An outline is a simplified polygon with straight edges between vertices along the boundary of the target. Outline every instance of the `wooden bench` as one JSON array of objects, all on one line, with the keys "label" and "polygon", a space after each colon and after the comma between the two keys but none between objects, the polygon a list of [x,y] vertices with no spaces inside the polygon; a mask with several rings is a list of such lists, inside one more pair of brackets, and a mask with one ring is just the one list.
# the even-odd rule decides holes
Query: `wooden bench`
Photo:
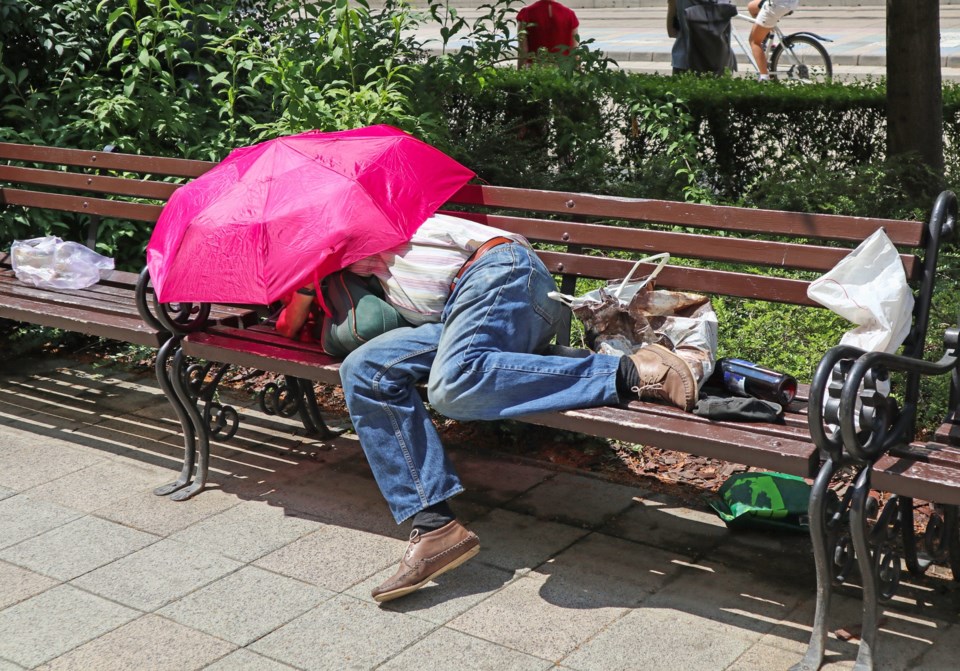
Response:
[{"label": "wooden bench", "polygon": [[[923,352],[939,245],[951,235],[956,203],[951,194],[941,199],[930,223],[768,211],[486,186],[466,186],[447,203],[458,215],[522,234],[534,242],[547,266],[559,277],[563,293],[575,293],[579,278],[611,279],[625,276],[634,258],[664,250],[695,265],[670,265],[658,276],[657,286],[821,309],[806,297],[808,281],[784,276],[783,270],[825,272],[880,226],[901,249],[904,270],[917,291],[915,322],[903,360],[914,367]],[[815,479],[810,511],[820,516],[811,525],[819,581],[817,616],[809,650],[797,669],[818,667],[822,661],[829,598],[834,582],[847,576],[855,557],[867,586],[864,590],[864,627],[857,668],[870,668],[877,627],[877,596],[890,597],[900,577],[878,569],[881,552],[871,545],[864,514],[868,499],[863,487],[851,487],[842,504],[827,496],[841,466],[852,465],[868,479],[876,460],[852,453],[824,422],[842,423],[838,417],[813,410],[827,397],[839,397],[854,362],[864,353],[841,347],[827,354],[812,388],[805,385],[780,424],[710,421],[665,405],[639,402],[524,417],[529,423],[696,454]],[[300,381],[299,388],[285,389],[285,402],[302,413],[309,400],[299,397],[305,380],[337,385],[339,364],[310,344],[293,343],[263,325],[250,328],[215,326],[184,335],[182,349],[190,357],[273,371]],[[916,373],[910,373],[899,424],[886,437],[898,436],[897,469],[940,468],[942,502],[956,505],[960,491],[960,453],[945,445],[923,448],[913,443],[915,418],[918,395]],[[940,545],[952,552],[947,558],[956,569],[959,548],[943,539],[957,539],[956,508],[949,508],[935,521]],[[926,566],[913,547],[899,550],[911,570],[921,574]],[[955,367],[954,344],[948,332],[947,354],[938,372],[942,375]],[[905,482],[893,484],[885,470],[876,472],[876,482],[887,476],[891,492],[909,494]],[[903,527],[913,529],[912,510],[901,496]],[[891,424],[894,415],[878,416],[873,418],[876,426]],[[892,400],[871,398],[875,406],[891,409]],[[203,453],[198,461],[204,469],[210,455]],[[951,433],[943,428],[938,435],[948,439]],[[559,341],[568,343],[569,327]],[[873,388],[858,393],[866,400]],[[930,472],[917,473],[916,484]],[[889,547],[883,561],[891,562]],[[913,541],[904,531],[904,543]]]},{"label": "wooden bench", "polygon": [[[209,169],[209,164],[177,159],[6,143],[0,143],[0,206],[8,213],[18,207],[27,212],[48,211],[75,218],[78,238],[85,228],[85,244],[94,249],[101,219],[116,219],[149,231],[177,184],[168,180],[196,177]],[[38,288],[19,281],[11,267],[8,238],[0,255],[0,318],[161,349],[162,355],[157,358],[158,374],[166,388],[171,388],[164,372],[172,351],[171,330],[189,329],[191,322],[236,325],[255,321],[255,313],[250,307],[177,305],[156,309],[147,272],[110,271],[95,286],[78,290]],[[194,454],[192,424],[181,404],[173,403],[183,426],[187,453]]]},{"label": "wooden bench", "polygon": [[[835,580],[845,575],[854,557],[864,577],[864,625],[858,668],[871,668],[876,629],[877,598],[890,595],[900,577],[890,569],[890,542],[877,550],[878,534],[890,519],[867,525],[869,482],[894,494],[902,546],[912,543],[912,496],[955,506],[960,502],[960,462],[953,420],[947,420],[929,445],[914,441],[919,375],[952,373],[956,366],[956,330],[947,331],[947,353],[938,365],[922,362],[939,245],[952,234],[957,205],[951,194],[940,198],[929,223],[756,210],[593,195],[468,185],[450,200],[448,210],[487,224],[523,234],[533,242],[565,293],[577,293],[578,280],[622,278],[638,257],[665,250],[684,265],[669,264],[658,277],[657,286],[820,309],[805,296],[809,279],[833,267],[847,252],[881,226],[901,249],[904,268],[918,295],[913,328],[902,358],[881,360],[846,347],[826,352],[810,387],[803,385],[781,424],[715,422],[661,404],[638,402],[525,417],[530,423],[700,455],[814,479],[811,528],[818,578],[817,614],[809,651],[797,668],[816,668],[822,660],[830,593]],[[201,490],[206,483],[211,438],[230,436],[236,429],[237,413],[214,403],[215,387],[230,364],[283,374],[287,380],[262,394],[264,408],[290,416],[298,413],[309,431],[326,432],[313,397],[313,382],[339,384],[338,363],[313,346],[282,338],[269,325],[195,320],[188,326],[166,317],[162,325],[174,334],[161,349],[157,369],[163,387],[184,425],[186,455],[179,479],[157,490],[183,501]],[[934,545],[947,549],[946,558],[957,569],[956,508],[947,507],[935,519]],[[889,371],[905,371],[905,390],[897,389],[903,407],[875,394],[872,379]],[[839,503],[828,494],[842,465],[857,469],[857,481]],[[863,426],[882,435],[871,444],[865,432],[853,431],[853,400],[864,399]],[[920,573],[926,567],[914,548],[899,548],[909,569]],[[188,160],[190,174],[201,174],[213,164]],[[199,370],[189,365],[190,357],[207,362]],[[559,343],[569,343],[569,323]],[[867,386],[860,391],[860,380],[870,372]],[[954,379],[951,407],[959,396]],[[166,196],[146,195],[159,203]],[[925,477],[937,487],[924,488]]]}]

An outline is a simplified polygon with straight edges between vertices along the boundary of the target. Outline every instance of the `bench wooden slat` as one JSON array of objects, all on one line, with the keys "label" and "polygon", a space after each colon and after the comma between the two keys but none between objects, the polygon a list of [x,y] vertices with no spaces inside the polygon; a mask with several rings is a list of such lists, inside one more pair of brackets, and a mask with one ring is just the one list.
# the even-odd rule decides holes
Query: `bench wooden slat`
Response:
[{"label": "bench wooden slat", "polygon": [[108,293],[86,290],[62,290],[39,288],[15,280],[11,281],[3,276],[0,280],[0,304],[11,304],[15,302],[31,301],[40,304],[55,303],[59,305],[81,307],[86,306],[99,312],[120,315],[138,315],[133,292],[129,292],[125,295],[119,291]]},{"label": "bench wooden slat", "polygon": [[316,342],[305,342],[291,339],[277,332],[273,326],[259,324],[244,328],[239,328],[227,325],[223,325],[205,330],[207,334],[218,338],[220,343],[224,346],[236,349],[241,349],[254,345],[261,345],[272,348],[287,350],[308,357],[320,356],[324,366],[331,362],[335,367],[339,366],[339,361],[324,354]]},{"label": "bench wooden slat", "polygon": [[124,202],[100,198],[47,193],[27,190],[5,188],[0,190],[0,204],[14,205],[120,218],[153,223],[157,220],[162,210],[162,206],[149,204]]},{"label": "bench wooden slat", "polygon": [[604,406],[595,408],[522,416],[521,420],[530,423],[620,440],[632,443],[654,445],[662,449],[674,450],[737,463],[742,463],[805,477],[813,477],[819,465],[819,456],[816,447],[807,442],[750,431],[746,426],[735,428],[726,423],[698,423],[686,417],[670,417],[617,407]]},{"label": "bench wooden slat", "polygon": [[931,442],[925,443],[916,443],[906,446],[895,447],[889,452],[892,456],[900,458],[908,458],[912,460],[956,468],[960,468],[960,448]]},{"label": "bench wooden slat", "polygon": [[[125,271],[113,270],[102,274],[100,282],[90,288],[107,292],[112,291],[126,291],[135,289],[139,278],[139,274]],[[6,278],[12,281],[17,281],[12,268],[11,260],[9,254],[4,253],[0,253],[0,278]]]},{"label": "bench wooden slat", "polygon": [[[822,307],[806,297],[808,282],[801,280],[680,266],[666,265],[655,281],[658,287],[763,300],[814,307]],[[607,280],[625,277],[634,265],[633,261],[600,257],[590,257],[562,252],[538,251],[538,255],[552,273]],[[641,266],[637,276],[651,272],[652,266]]]},{"label": "bench wooden slat", "polygon": [[0,159],[75,166],[184,177],[197,177],[209,170],[215,163],[197,160],[147,156],[117,152],[90,151],[12,143],[0,143]]},{"label": "bench wooden slat", "polygon": [[90,306],[76,307],[51,302],[26,300],[0,295],[0,317],[13,320],[116,340],[154,347],[158,347],[165,340],[165,334],[156,331],[143,322],[134,311],[134,316],[119,315],[114,313],[100,311]]},{"label": "bench wooden slat", "polygon": [[93,192],[165,200],[181,185],[165,182],[87,174],[4,165],[0,165],[0,181],[38,186],[48,186]]},{"label": "bench wooden slat", "polygon": [[951,413],[938,428],[934,434],[933,441],[945,445],[960,447],[960,421]]},{"label": "bench wooden slat", "polygon": [[[140,274],[113,270],[96,284],[83,290],[60,290],[35,287],[17,280],[9,262],[9,254],[3,252],[0,256],[0,318],[4,318],[74,331],[107,338],[125,340],[129,337],[137,344],[156,346],[163,341],[163,333],[144,337],[143,333],[152,333],[152,329],[141,321],[137,310],[135,293]],[[257,318],[255,306],[215,305],[211,306],[210,321],[214,324],[235,326],[252,324]],[[85,310],[96,323],[85,329],[76,326],[83,323],[78,315]],[[148,288],[148,297],[153,294]]]},{"label": "bench wooden slat", "polygon": [[93,298],[109,299],[111,297],[132,298],[137,282],[137,275],[120,271],[108,271],[98,283],[84,289],[74,290],[69,289],[39,288],[25,282],[20,281],[11,267],[0,264],[0,287],[9,292],[25,292],[62,293],[70,292],[79,295],[88,295]]},{"label": "bench wooden slat", "polygon": [[949,465],[944,463],[920,460],[888,454],[880,458],[874,466],[871,481],[872,488],[921,500],[951,505],[960,505],[960,460]]},{"label": "bench wooden slat", "polygon": [[205,332],[189,334],[183,341],[183,350],[185,354],[214,361],[227,362],[232,364],[330,384],[339,384],[339,362],[316,348],[312,350],[276,346],[254,340],[243,340],[229,335],[230,329],[210,329]]},{"label": "bench wooden slat", "polygon": [[695,204],[667,201],[606,196],[475,185],[465,185],[447,202],[459,204],[600,217],[611,219],[638,220],[689,227],[781,235],[842,241],[860,242],[879,228],[883,228],[895,244],[917,247],[924,243],[925,225],[921,222],[915,222],[835,215],[800,213]]},{"label": "bench wooden slat", "polygon": [[[577,245],[590,249],[629,249],[648,254],[667,252],[676,257],[823,272],[830,270],[849,253],[850,249],[742,238],[716,237],[707,240],[702,236],[693,234],[574,222],[537,219],[467,212],[442,211],[446,213],[523,235],[532,242]],[[914,282],[919,276],[922,266],[915,254],[900,254],[908,279]]]},{"label": "bench wooden slat", "polygon": [[791,412],[785,414],[784,424],[755,422],[736,422],[712,420],[688,413],[669,405],[650,402],[631,401],[626,407],[654,416],[660,416],[681,419],[696,424],[723,426],[759,433],[774,437],[780,437],[803,442],[811,442],[806,416],[801,417]]}]

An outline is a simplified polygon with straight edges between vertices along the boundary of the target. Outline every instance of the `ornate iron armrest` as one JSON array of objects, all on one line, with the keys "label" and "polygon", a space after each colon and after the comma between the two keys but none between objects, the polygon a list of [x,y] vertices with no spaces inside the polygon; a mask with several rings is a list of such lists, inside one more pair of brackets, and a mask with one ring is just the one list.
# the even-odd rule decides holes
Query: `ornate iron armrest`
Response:
[{"label": "ornate iron armrest", "polygon": [[841,393],[848,372],[856,359],[865,354],[865,350],[845,345],[840,345],[832,348],[824,355],[817,367],[810,386],[808,409],[808,423],[812,439],[821,452],[837,464],[841,462],[843,451],[843,443],[839,427],[839,410]]},{"label": "ornate iron armrest", "polygon": [[[859,461],[873,462],[894,445],[909,443],[914,438],[920,376],[932,376],[950,373],[957,367],[960,338],[960,328],[952,327],[945,332],[945,352],[938,361],[929,361],[916,357],[878,352],[865,353],[854,362],[845,376],[838,406],[840,435],[845,451]],[[877,391],[875,382],[888,378],[890,372],[907,373],[907,391],[902,408],[898,408],[894,400]],[[858,408],[857,399],[862,402]]]},{"label": "ornate iron armrest", "polygon": [[[913,439],[917,407],[917,389],[921,375],[940,375],[951,372],[957,367],[960,339],[960,328],[952,327],[945,332],[945,352],[939,361],[933,362],[910,356],[865,351],[849,346],[837,346],[828,351],[819,364],[810,387],[809,412],[809,426],[814,443],[837,464],[845,453],[860,462],[872,462],[895,445],[907,443]],[[908,373],[907,392],[903,408],[899,408],[895,401],[877,389],[877,382],[886,380],[893,371]]]},{"label": "ornate iron armrest", "polygon": [[153,328],[180,336],[206,328],[211,309],[211,304],[207,303],[194,304],[190,303],[159,303],[155,292],[151,291],[149,272],[146,266],[140,273],[136,289],[136,303],[138,311],[142,319]]},{"label": "ornate iron armrest", "polygon": [[[914,325],[900,355],[875,352],[865,353],[858,348],[843,346],[832,348],[820,362],[811,385],[809,408],[809,426],[815,444],[837,464],[845,453],[860,462],[871,462],[895,445],[909,442],[914,436],[920,375],[942,375],[956,368],[958,328],[949,329],[945,336],[946,353],[939,362],[924,361],[923,354],[936,276],[937,262],[941,245],[953,237],[956,226],[958,207],[957,197],[951,191],[944,191],[937,198],[927,225],[923,272],[914,307]],[[895,401],[877,389],[877,382],[887,379],[891,371],[905,372],[907,377],[903,408],[899,408]]]}]

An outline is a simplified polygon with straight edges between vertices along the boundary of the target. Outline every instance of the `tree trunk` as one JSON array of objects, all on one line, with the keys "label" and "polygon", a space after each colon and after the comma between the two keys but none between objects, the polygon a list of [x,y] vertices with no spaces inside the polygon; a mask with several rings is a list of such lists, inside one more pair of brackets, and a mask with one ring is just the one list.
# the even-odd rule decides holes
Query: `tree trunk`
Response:
[{"label": "tree trunk", "polygon": [[939,8],[938,0],[887,0],[886,30],[887,34],[887,107],[888,157],[912,153],[919,154],[922,161],[939,175],[943,174],[944,163],[943,148],[943,113],[941,79]]}]

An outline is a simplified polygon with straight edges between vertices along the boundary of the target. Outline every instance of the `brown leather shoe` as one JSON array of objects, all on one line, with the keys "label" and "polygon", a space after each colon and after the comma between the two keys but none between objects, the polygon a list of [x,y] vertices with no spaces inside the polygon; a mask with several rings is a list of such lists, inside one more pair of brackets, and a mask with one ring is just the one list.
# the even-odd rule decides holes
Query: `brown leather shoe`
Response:
[{"label": "brown leather shoe", "polygon": [[410,541],[395,575],[372,591],[373,597],[378,603],[398,598],[417,590],[434,578],[464,563],[479,552],[479,540],[477,535],[463,527],[456,519],[439,529],[423,534],[416,529],[411,532]]},{"label": "brown leather shoe", "polygon": [[698,388],[695,376],[689,364],[674,353],[660,345],[653,344],[642,347],[637,353],[630,356],[637,369],[641,384],[633,389],[639,396],[641,400],[655,400],[664,401],[688,411],[692,409],[698,398]]}]

